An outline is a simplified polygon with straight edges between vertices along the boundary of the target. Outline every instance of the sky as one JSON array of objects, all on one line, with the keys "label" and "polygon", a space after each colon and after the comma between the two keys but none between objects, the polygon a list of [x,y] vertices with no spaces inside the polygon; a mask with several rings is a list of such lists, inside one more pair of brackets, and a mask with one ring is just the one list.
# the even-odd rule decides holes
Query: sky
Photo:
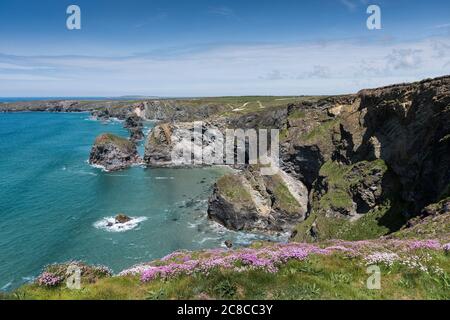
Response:
[{"label": "sky", "polygon": [[[0,0],[0,97],[107,96],[139,95],[169,97],[247,95],[295,95],[352,93],[362,89],[450,74],[450,0],[312,0],[308,1],[292,0],[132,0],[122,1],[100,0]],[[382,30],[369,30],[366,25],[368,5],[377,4],[381,10]],[[67,30],[67,7],[73,4],[81,8],[81,30]]]}]

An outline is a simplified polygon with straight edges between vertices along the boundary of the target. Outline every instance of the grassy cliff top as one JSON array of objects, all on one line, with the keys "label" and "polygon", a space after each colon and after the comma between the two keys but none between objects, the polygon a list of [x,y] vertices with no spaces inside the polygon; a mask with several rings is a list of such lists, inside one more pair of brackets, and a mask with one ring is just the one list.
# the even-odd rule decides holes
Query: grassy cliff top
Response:
[{"label": "grassy cliff top", "polygon": [[[82,266],[82,290],[72,290],[65,287],[64,268],[50,266],[33,284],[25,285],[11,294],[2,297],[10,299],[303,299],[450,299],[449,281],[450,261],[449,256],[450,244],[445,244],[436,240],[380,240],[351,242],[341,241],[329,241],[313,245],[302,243],[279,244],[255,243],[252,247],[233,250],[216,249],[193,252],[183,251],[175,252],[159,260],[131,268],[113,277],[105,268]],[[380,273],[380,289],[371,289],[367,287],[369,277],[368,266],[378,266]]]},{"label": "grassy cliff top", "polygon": [[115,135],[111,133],[103,133],[97,137],[95,141],[95,145],[100,145],[113,144],[120,148],[125,149],[134,149],[134,144],[125,138],[120,137]]},{"label": "grassy cliff top", "polygon": [[216,183],[218,190],[219,188],[219,193],[227,197],[231,201],[236,203],[247,204],[251,203],[252,199],[250,194],[248,190],[243,186],[242,181],[242,177],[234,174],[223,175]]}]

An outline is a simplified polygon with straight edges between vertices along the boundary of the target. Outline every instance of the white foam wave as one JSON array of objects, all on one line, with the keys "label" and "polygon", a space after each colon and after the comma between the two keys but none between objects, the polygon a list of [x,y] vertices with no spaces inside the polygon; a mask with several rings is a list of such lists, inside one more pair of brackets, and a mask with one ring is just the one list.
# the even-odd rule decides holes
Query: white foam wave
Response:
[{"label": "white foam wave", "polygon": [[115,218],[113,217],[106,217],[94,223],[94,227],[98,229],[101,229],[110,232],[123,232],[128,231],[134,229],[139,226],[140,223],[148,219],[147,217],[131,217],[130,216],[131,220],[125,223],[115,223]]},{"label": "white foam wave", "polygon": [[13,283],[11,282],[13,281],[9,282],[0,288],[0,291],[5,291],[11,287]]},{"label": "white foam wave", "polygon": [[109,170],[107,170],[104,166],[96,164],[90,164],[88,160],[85,161],[91,166],[91,167],[96,169],[100,169],[104,172],[109,172]]}]

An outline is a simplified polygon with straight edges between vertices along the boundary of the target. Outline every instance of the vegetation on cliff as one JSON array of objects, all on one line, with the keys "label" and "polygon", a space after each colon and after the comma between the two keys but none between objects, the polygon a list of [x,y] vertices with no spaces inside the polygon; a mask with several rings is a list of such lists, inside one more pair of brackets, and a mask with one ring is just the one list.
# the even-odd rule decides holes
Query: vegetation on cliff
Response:
[{"label": "vegetation on cliff", "polygon": [[[331,241],[313,245],[295,243],[281,244],[256,243],[250,248],[231,250],[219,249],[194,252],[181,251],[173,253],[159,260],[125,270],[118,275],[110,277],[105,270],[85,272],[91,281],[84,281],[81,290],[70,290],[61,282],[50,285],[43,285],[38,282],[24,286],[4,298],[17,299],[409,299],[449,299],[450,244],[432,240],[374,240],[354,242]],[[370,273],[366,267],[376,265],[380,268],[380,289],[375,289],[367,285]]]}]

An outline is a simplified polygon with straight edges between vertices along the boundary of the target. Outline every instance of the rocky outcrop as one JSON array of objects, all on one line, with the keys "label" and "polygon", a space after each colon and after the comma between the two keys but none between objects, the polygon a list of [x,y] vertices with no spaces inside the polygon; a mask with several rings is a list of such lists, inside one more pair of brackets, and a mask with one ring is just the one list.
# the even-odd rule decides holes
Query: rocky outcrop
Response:
[{"label": "rocky outcrop", "polygon": [[131,218],[126,215],[122,213],[117,215],[116,215],[115,219],[115,223],[126,223],[132,220],[131,219]]},{"label": "rocky outcrop", "polygon": [[205,155],[209,152],[214,156],[214,146],[215,137],[206,133],[211,129],[217,129],[207,122],[202,122],[198,125],[194,122],[182,122],[180,123],[161,123],[153,128],[146,140],[144,160],[147,165],[154,167],[183,167],[204,166],[212,163],[207,161]]},{"label": "rocky outcrop", "polygon": [[258,166],[249,166],[241,173],[227,175],[221,178],[215,185],[213,193],[209,200],[208,217],[233,230],[247,230],[274,233],[290,231],[296,222],[304,218],[307,210],[308,194],[307,189],[299,182],[291,179],[282,171],[275,175],[269,176],[261,176]]},{"label": "rocky outcrop", "polygon": [[173,147],[172,138],[172,134],[175,128],[173,125],[166,123],[161,123],[163,124],[156,125],[151,131],[147,138],[145,145],[144,161],[147,165],[155,167],[163,167],[172,165],[172,158],[171,154]]},{"label": "rocky outcrop", "polygon": [[133,128],[129,129],[130,135],[130,141],[134,143],[136,143],[140,141],[144,140],[145,136],[143,132],[143,131],[142,127],[136,127],[138,128]]},{"label": "rocky outcrop", "polygon": [[130,134],[130,140],[131,142],[136,143],[144,139],[143,126],[143,119],[134,112],[133,113],[127,116],[124,122],[124,128],[128,129],[128,130]]},{"label": "rocky outcrop", "polygon": [[129,129],[138,128],[142,128],[143,124],[142,118],[137,115],[138,114],[133,113],[129,115],[128,115],[125,120],[124,123],[124,128]]},{"label": "rocky outcrop", "polygon": [[97,137],[90,153],[89,162],[92,165],[102,166],[106,171],[113,171],[123,169],[135,164],[141,163],[141,159],[137,151],[135,144],[123,138],[107,133]]},{"label": "rocky outcrop", "polygon": [[438,203],[432,204],[423,209],[418,217],[410,219],[401,230],[389,236],[389,238],[429,238],[429,237],[445,239],[447,242],[450,241],[450,198],[445,198]]}]

